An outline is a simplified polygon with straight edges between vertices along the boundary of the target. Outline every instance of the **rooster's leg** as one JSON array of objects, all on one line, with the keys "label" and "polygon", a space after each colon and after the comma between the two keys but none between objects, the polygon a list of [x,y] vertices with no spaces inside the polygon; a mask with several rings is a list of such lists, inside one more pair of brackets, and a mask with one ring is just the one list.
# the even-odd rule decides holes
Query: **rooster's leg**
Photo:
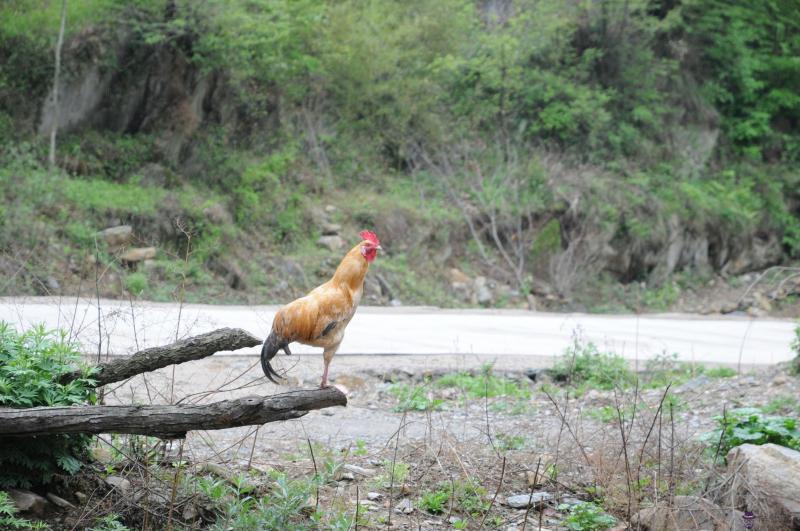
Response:
[{"label": "rooster's leg", "polygon": [[339,346],[338,344],[333,347],[325,349],[323,354],[324,360],[324,369],[320,386],[320,388],[324,388],[328,386],[328,372],[330,363]]}]

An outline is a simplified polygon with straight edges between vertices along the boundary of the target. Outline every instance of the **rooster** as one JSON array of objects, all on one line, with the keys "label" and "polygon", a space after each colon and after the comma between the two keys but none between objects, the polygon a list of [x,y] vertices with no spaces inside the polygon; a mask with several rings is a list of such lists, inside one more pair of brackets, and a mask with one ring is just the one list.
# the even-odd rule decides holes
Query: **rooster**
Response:
[{"label": "rooster", "polygon": [[281,377],[269,363],[279,350],[283,350],[285,354],[290,355],[289,344],[295,342],[323,348],[324,368],[320,388],[328,386],[328,374],[330,362],[338,349],[343,338],[345,329],[352,318],[362,296],[364,280],[370,264],[376,257],[381,245],[376,235],[369,231],[361,231],[360,236],[363,240],[349,251],[338,266],[332,278],[306,295],[280,308],[274,318],[270,334],[264,343],[261,353],[261,364],[266,377],[276,384]]}]

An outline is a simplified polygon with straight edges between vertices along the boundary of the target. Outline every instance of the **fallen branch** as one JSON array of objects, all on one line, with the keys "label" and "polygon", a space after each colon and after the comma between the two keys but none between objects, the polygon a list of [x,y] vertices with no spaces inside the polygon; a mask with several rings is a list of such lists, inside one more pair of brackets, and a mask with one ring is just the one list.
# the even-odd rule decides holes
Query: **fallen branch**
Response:
[{"label": "fallen branch", "polygon": [[186,432],[193,430],[212,430],[251,425],[257,425],[302,417],[312,410],[336,406],[347,406],[346,396],[334,386],[322,389],[298,390],[266,397],[253,396],[207,404],[193,405],[94,406],[42,407],[19,409],[0,408],[0,436],[27,436],[62,433],[119,433],[149,435],[165,439],[185,437]]},{"label": "fallen branch", "polygon": [[[151,371],[172,365],[205,358],[219,351],[230,351],[259,345],[263,342],[243,329],[222,328],[217,330],[182,340],[169,345],[150,348],[137,352],[130,357],[99,364],[97,373],[92,377],[96,382],[97,387],[124,380],[138,374]],[[66,383],[81,377],[81,373],[77,371],[63,376],[60,383]]]}]

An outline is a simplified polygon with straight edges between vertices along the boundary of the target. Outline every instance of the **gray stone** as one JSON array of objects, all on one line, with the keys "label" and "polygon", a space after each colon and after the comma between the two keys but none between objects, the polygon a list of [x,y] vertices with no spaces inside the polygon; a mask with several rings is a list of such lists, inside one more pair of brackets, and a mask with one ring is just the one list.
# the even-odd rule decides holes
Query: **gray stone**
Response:
[{"label": "gray stone", "polygon": [[48,276],[45,281],[46,286],[49,291],[54,292],[60,290],[60,284],[56,278],[52,276]]},{"label": "gray stone", "polygon": [[132,486],[129,480],[118,476],[108,476],[105,481],[108,485],[119,491],[122,495],[126,495],[130,493],[132,489]]},{"label": "gray stone", "polygon": [[124,262],[134,263],[156,258],[157,252],[156,247],[146,247],[144,248],[133,248],[128,250],[120,256],[120,260]]},{"label": "gray stone", "polygon": [[126,245],[130,243],[132,239],[133,231],[132,227],[129,225],[119,225],[121,226],[109,227],[97,233],[98,238],[104,241],[109,247],[118,247]]},{"label": "gray stone", "polygon": [[376,501],[381,499],[383,496],[381,493],[377,492],[368,492],[367,495],[367,499],[372,501]]},{"label": "gray stone", "polygon": [[634,515],[632,519],[635,528],[639,526],[646,531],[681,531],[693,529],[702,530],[733,530],[738,531],[744,529],[741,517],[742,513],[723,509],[707,499],[693,496],[675,496],[673,505],[664,504],[643,509]]},{"label": "gray stone", "polygon": [[479,276],[474,281],[475,296],[477,303],[487,305],[485,304],[490,304],[493,300],[493,294],[488,282],[485,277]]},{"label": "gray stone", "polygon": [[196,519],[199,515],[196,505],[192,503],[187,503],[182,512],[182,517],[184,521],[191,521]]},{"label": "gray stone", "polygon": [[316,242],[319,247],[325,248],[331,251],[337,251],[343,248],[345,244],[344,240],[340,236],[336,235],[330,235],[326,236],[321,236]]},{"label": "gray stone", "polygon": [[75,498],[77,499],[80,504],[85,504],[88,499],[88,497],[85,493],[78,491],[77,490],[74,494]]},{"label": "gray stone", "polygon": [[756,445],[744,444],[730,450],[727,457],[729,479],[735,506],[742,509],[746,508],[756,514],[757,529],[800,529],[800,452],[775,444]]},{"label": "gray stone", "polygon": [[398,299],[393,299],[389,301],[389,306],[393,307],[397,307],[402,306],[403,303]]},{"label": "gray stone", "polygon": [[343,472],[341,476],[341,480],[346,481],[354,481],[355,479],[355,475],[351,472]]},{"label": "gray stone", "polygon": [[47,492],[46,497],[51,503],[61,508],[68,509],[76,508],[73,504],[66,500],[52,493]]},{"label": "gray stone", "polygon": [[413,512],[414,508],[412,502],[407,498],[403,498],[395,507],[395,511],[401,513],[405,514],[409,514]]},{"label": "gray stone", "polygon": [[342,230],[342,226],[338,224],[329,222],[322,223],[322,235],[338,235],[341,230]]},{"label": "gray stone", "polygon": [[376,473],[374,470],[366,469],[355,465],[347,464],[344,465],[344,469],[355,474],[366,476],[372,476]]},{"label": "gray stone", "polygon": [[553,495],[545,491],[539,491],[537,492],[509,496],[506,501],[507,505],[513,508],[520,509],[526,508],[530,506],[537,506],[553,499]]},{"label": "gray stone", "polygon": [[337,211],[337,207],[333,205],[327,204],[324,209],[326,213],[331,214],[329,213],[333,213]]},{"label": "gray stone", "polygon": [[680,393],[690,391],[694,391],[706,385],[711,382],[710,378],[704,375],[701,375],[675,388],[675,393]]},{"label": "gray stone", "polygon": [[49,504],[45,498],[31,491],[23,489],[9,489],[7,492],[12,501],[19,511],[39,516],[45,513]]}]

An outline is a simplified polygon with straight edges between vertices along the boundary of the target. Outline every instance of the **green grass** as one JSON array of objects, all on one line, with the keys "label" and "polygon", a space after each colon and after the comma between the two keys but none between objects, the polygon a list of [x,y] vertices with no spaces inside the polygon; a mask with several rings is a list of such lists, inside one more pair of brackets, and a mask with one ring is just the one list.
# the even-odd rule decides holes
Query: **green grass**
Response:
[{"label": "green grass", "polygon": [[765,414],[790,413],[800,414],[800,399],[791,395],[782,395],[777,397],[764,406],[760,408]]},{"label": "green grass", "polygon": [[480,374],[476,375],[464,372],[444,376],[435,381],[437,387],[461,389],[469,398],[477,399],[481,398],[506,397],[525,399],[531,398],[531,390],[510,379],[496,376],[492,373],[492,364],[487,364],[482,367]]},{"label": "green grass", "polygon": [[443,513],[450,498],[451,492],[448,485],[441,485],[440,487],[432,491],[428,490],[423,492],[418,501],[418,506],[422,509],[432,514],[439,514]]},{"label": "green grass", "polygon": [[398,384],[394,384],[389,387],[389,393],[397,398],[398,404],[392,409],[397,412],[414,411],[427,411],[440,409],[444,401],[440,399],[433,398],[431,389],[427,386],[420,385]]},{"label": "green grass", "polygon": [[77,208],[97,212],[116,212],[124,214],[149,215],[154,215],[166,194],[165,190],[154,187],[144,187],[134,184],[116,183],[98,179],[64,179],[60,182],[65,198]]},{"label": "green grass", "polygon": [[579,335],[574,335],[572,344],[556,362],[550,372],[555,380],[564,382],[568,385],[577,389],[579,393],[589,388],[604,390],[610,390],[616,388],[627,388],[635,382],[636,376],[631,370],[627,361],[622,357],[613,353],[600,351],[593,342],[583,342]]}]

